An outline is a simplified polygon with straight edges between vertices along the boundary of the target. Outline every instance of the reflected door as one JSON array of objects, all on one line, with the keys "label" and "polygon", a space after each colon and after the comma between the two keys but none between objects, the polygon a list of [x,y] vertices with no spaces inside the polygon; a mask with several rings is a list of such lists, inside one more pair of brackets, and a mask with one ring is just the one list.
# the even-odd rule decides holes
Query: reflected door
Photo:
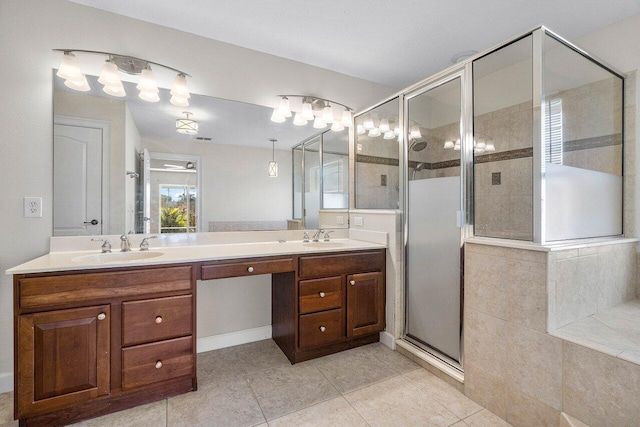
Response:
[{"label": "reflected door", "polygon": [[460,130],[461,108],[461,81],[459,77],[410,97],[407,102],[410,133],[407,138],[408,162],[408,182],[406,254],[407,265],[405,279],[406,289],[405,338],[453,365],[459,364],[461,357],[461,225],[457,220],[461,215]]},{"label": "reflected door", "polygon": [[53,213],[54,225],[53,236],[103,235],[102,198],[102,173],[103,129],[89,127],[59,124],[54,124],[54,199]]}]

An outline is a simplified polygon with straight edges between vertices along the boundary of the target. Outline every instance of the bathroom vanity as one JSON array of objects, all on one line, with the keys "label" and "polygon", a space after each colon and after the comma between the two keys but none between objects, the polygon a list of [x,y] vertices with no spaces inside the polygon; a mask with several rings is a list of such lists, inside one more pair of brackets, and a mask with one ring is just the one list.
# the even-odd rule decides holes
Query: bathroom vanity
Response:
[{"label": "bathroom vanity", "polygon": [[277,247],[279,254],[259,255],[255,245],[237,245],[225,251],[223,244],[216,247],[199,246],[191,249],[167,248],[161,256],[135,261],[133,266],[118,264],[64,269],[74,260],[90,260],[71,255],[51,254],[12,269],[14,273],[15,390],[15,416],[22,425],[64,425],[197,389],[196,365],[196,281],[264,274],[272,274],[272,322],[273,338],[292,364],[379,340],[379,333],[384,329],[386,249],[380,245],[352,242],[337,249],[329,245],[310,248],[295,245]]}]

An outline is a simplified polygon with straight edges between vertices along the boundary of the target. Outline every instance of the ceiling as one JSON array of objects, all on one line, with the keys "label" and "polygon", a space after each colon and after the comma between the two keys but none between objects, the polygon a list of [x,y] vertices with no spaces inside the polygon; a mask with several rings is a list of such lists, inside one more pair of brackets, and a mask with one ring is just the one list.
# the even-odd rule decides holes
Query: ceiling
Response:
[{"label": "ceiling", "polygon": [[444,1],[406,0],[383,1],[379,0],[280,0],[274,1],[242,0],[181,0],[71,0],[78,3],[217,40],[313,65],[400,89],[451,65],[451,58],[460,52],[469,50],[482,51],[542,23],[570,40],[640,12],[640,0],[537,0],[485,0],[481,1],[455,0]]}]

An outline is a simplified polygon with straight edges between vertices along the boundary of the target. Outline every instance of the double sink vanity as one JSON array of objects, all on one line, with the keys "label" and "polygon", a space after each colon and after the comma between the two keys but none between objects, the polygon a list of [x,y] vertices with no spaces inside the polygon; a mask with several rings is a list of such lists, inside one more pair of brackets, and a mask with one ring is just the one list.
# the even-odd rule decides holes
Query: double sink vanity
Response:
[{"label": "double sink vanity", "polygon": [[[22,425],[58,425],[71,423],[197,389],[196,364],[196,281],[267,274],[272,276],[272,337],[292,364],[379,340],[379,332],[385,328],[385,285],[386,235],[364,240],[341,238],[327,242],[277,241],[248,241],[247,233],[240,233],[244,242],[224,243],[210,241],[211,232],[185,236],[163,236],[152,250],[105,253],[93,248],[89,237],[53,238],[49,254],[8,270],[14,277],[15,415]],[[271,238],[270,231],[261,237]]]}]

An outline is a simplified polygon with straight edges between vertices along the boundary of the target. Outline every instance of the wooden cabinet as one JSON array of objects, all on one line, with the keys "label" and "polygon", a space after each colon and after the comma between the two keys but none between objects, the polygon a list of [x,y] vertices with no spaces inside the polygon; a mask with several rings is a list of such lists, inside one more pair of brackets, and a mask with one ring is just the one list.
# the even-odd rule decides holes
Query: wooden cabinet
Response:
[{"label": "wooden cabinet", "polygon": [[16,365],[15,415],[22,425],[63,425],[193,390],[196,386],[195,329],[195,301],[196,265],[179,265],[100,271],[18,275],[14,277],[14,313],[16,337],[15,355]]},{"label": "wooden cabinet", "polygon": [[274,274],[272,286],[272,337],[292,363],[299,362],[379,340],[379,333],[385,328],[385,250],[372,250],[344,253],[298,256],[298,276],[283,274]]}]

